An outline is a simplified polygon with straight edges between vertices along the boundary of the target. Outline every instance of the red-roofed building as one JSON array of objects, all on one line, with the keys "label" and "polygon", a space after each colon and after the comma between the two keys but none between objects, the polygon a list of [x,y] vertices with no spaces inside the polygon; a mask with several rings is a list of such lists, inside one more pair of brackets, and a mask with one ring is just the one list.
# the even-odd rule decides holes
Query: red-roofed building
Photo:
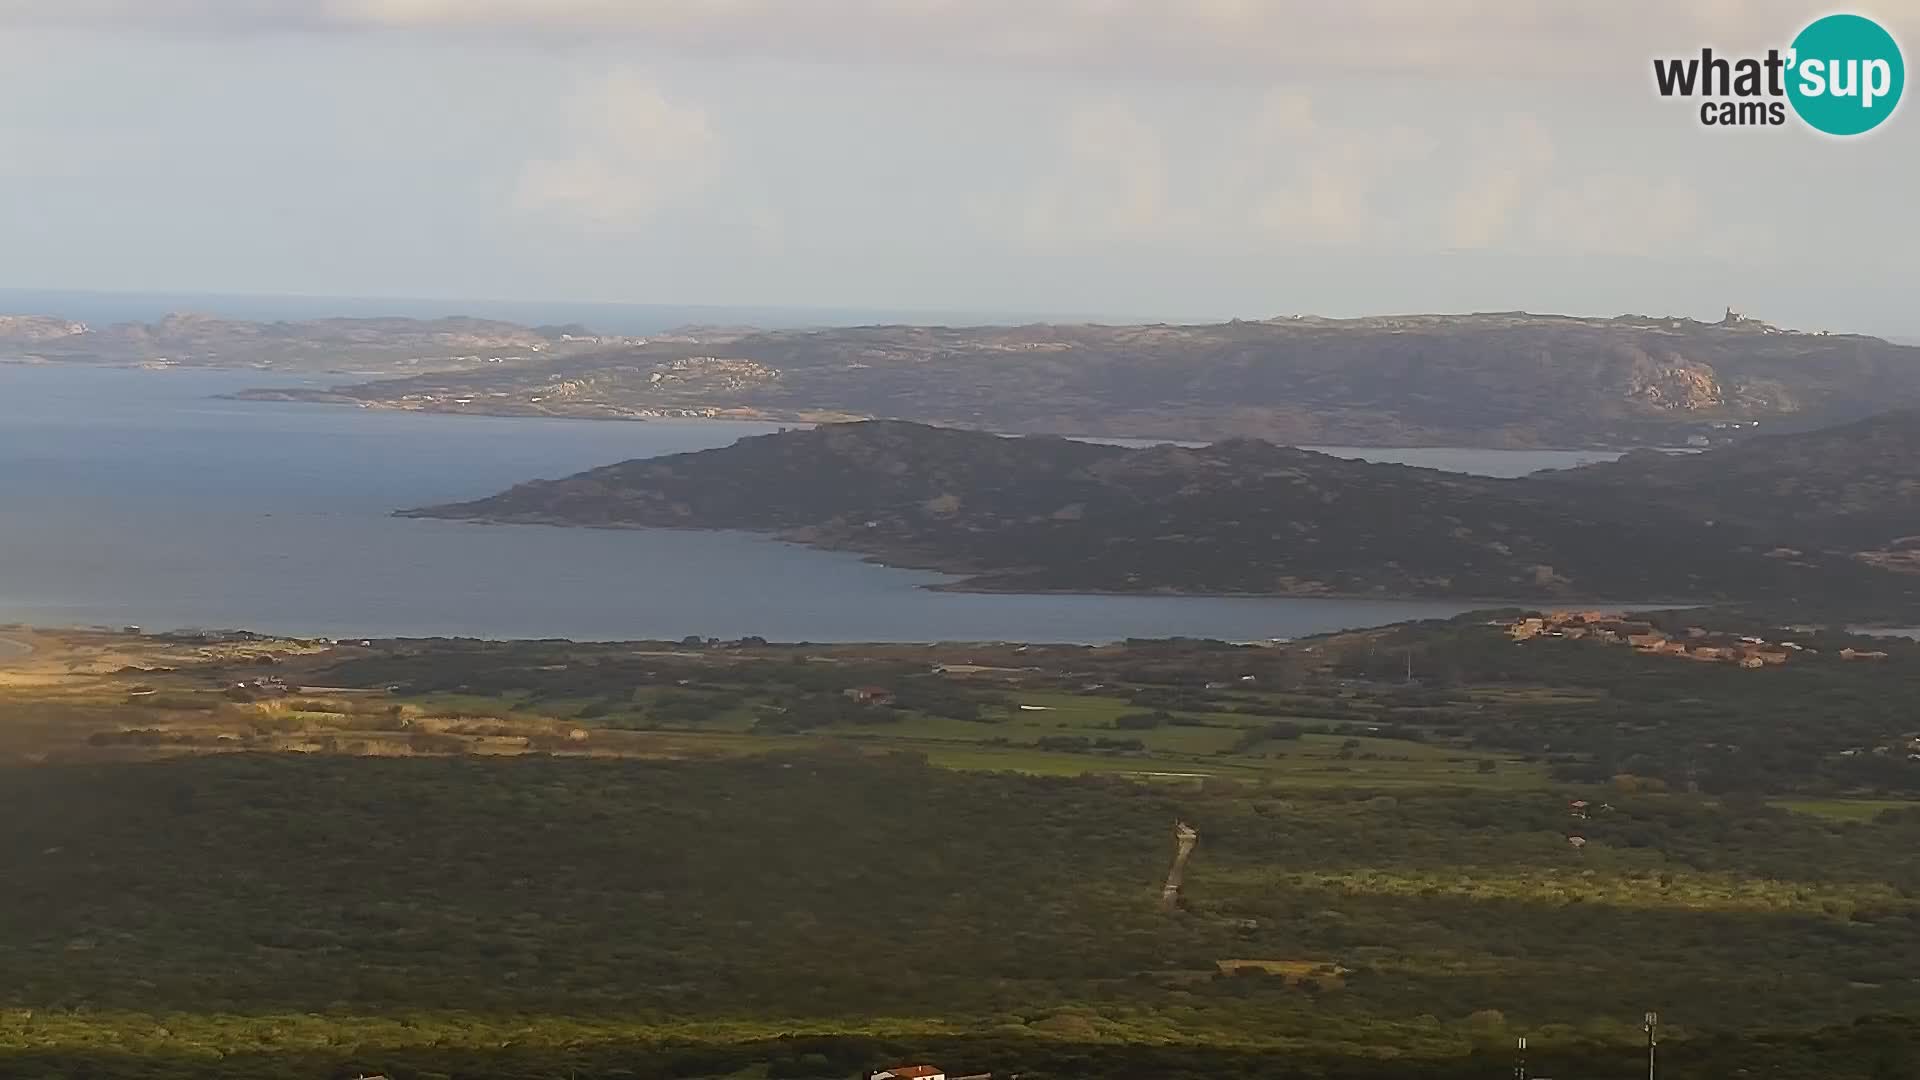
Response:
[{"label": "red-roofed building", "polygon": [[946,1080],[944,1072],[938,1068],[930,1065],[911,1065],[897,1066],[871,1074],[869,1080]]},{"label": "red-roofed building", "polygon": [[[878,706],[889,706],[894,703],[895,695],[887,688],[875,686],[867,686],[848,689],[842,692],[846,697],[860,704]],[[899,1077],[898,1080],[924,1080],[919,1075],[911,1077]]]}]

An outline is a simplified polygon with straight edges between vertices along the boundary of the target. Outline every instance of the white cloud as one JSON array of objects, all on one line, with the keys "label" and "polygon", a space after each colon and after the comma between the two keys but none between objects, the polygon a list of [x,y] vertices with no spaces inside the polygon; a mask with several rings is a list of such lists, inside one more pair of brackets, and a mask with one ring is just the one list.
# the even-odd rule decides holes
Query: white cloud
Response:
[{"label": "white cloud", "polygon": [[1450,218],[1451,246],[1464,249],[1494,248],[1512,235],[1515,215],[1529,199],[1536,197],[1549,178],[1555,157],[1555,144],[1545,127],[1532,114],[1505,117],[1499,124],[1477,131],[1468,144],[1469,164],[1462,184],[1452,201]]},{"label": "white cloud", "polygon": [[1538,255],[1577,255],[1667,258],[1699,252],[1723,260],[1763,261],[1777,254],[1777,240],[1769,224],[1742,225],[1720,219],[1712,203],[1703,198],[1695,178],[1667,172],[1644,174],[1567,159],[1540,118],[1531,114],[1511,114],[1471,135],[1447,220],[1447,248]]},{"label": "white cloud", "polygon": [[275,27],[594,40],[626,35],[635,45],[672,53],[727,53],[838,61],[1000,63],[1031,67],[1267,79],[1330,71],[1363,71],[1451,77],[1552,76],[1571,71],[1610,71],[1659,51],[1783,39],[1809,14],[1802,0],[1709,0],[1681,5],[1664,0],[1617,0],[1602,5],[1558,0],[1001,0],[0,0],[0,24],[60,24],[223,31]]},{"label": "white cloud", "polygon": [[1312,100],[1304,94],[1292,91],[1272,90],[1262,99],[1247,130],[1248,140],[1255,146],[1266,148],[1290,144],[1313,131],[1316,124]]},{"label": "white cloud", "polygon": [[989,228],[1015,220],[1026,244],[1044,250],[1067,251],[1120,245],[1192,252],[1270,250],[1275,243],[1314,246],[1347,246],[1386,241],[1401,236],[1400,210],[1385,204],[1392,188],[1409,180],[1403,167],[1432,153],[1433,139],[1404,125],[1350,129],[1318,124],[1314,102],[1296,91],[1275,90],[1258,99],[1243,117],[1219,119],[1215,139],[1197,138],[1180,119],[1163,119],[1158,127],[1134,107],[1115,101],[1081,105],[1068,112],[1061,129],[1058,160],[1042,168],[1014,215],[988,202],[977,215]]},{"label": "white cloud", "polygon": [[1550,249],[1567,253],[1636,256],[1668,256],[1700,236],[1703,226],[1699,193],[1688,183],[1675,177],[1653,178],[1615,173],[1590,175],[1541,193],[1533,208],[1534,237]]},{"label": "white cloud", "polygon": [[1123,233],[1154,229],[1165,222],[1167,177],[1164,152],[1159,134],[1128,107],[1112,103],[1075,109],[1067,123],[1066,149],[1077,165],[1091,173],[1097,182],[1066,194],[1096,226]]},{"label": "white cloud", "polygon": [[713,174],[722,154],[722,144],[702,110],[671,103],[658,89],[633,72],[615,72],[583,88],[569,104],[568,129],[577,146],[562,155],[532,159],[522,169],[513,202],[525,211],[555,214],[599,225],[628,226],[643,223],[663,208],[698,191]]},{"label": "white cloud", "polygon": [[1428,175],[1426,171],[1405,168],[1432,153],[1433,139],[1401,124],[1386,127],[1324,133],[1306,142],[1297,158],[1293,177],[1258,195],[1252,207],[1251,222],[1277,240],[1348,246],[1393,240],[1403,232],[1399,213],[1384,206],[1382,196],[1395,185]]},{"label": "white cloud", "polygon": [[[1604,255],[1688,260],[1773,256],[1767,194],[1796,207],[1807,147],[1791,133],[1713,142],[1649,89],[1646,34],[1674,53],[1801,21],[1772,1],[1706,0],[1677,12],[1644,0],[1595,7],[1536,0],[779,0],[0,0],[0,48],[67,35],[11,32],[25,24],[135,31],[96,53],[69,48],[61,60],[92,84],[115,88],[114,54],[183,56],[220,103],[173,79],[140,79],[137,96],[154,105],[144,124],[102,125],[117,102],[82,112],[23,77],[15,117],[0,126],[21,152],[0,167],[51,189],[60,175],[110,175],[108,154],[218,173],[247,124],[301,122],[320,142],[336,129],[355,134],[338,155],[453,162],[488,216],[509,204],[534,222],[585,225],[553,239],[551,250],[608,251],[608,265],[690,262],[698,250],[783,253],[805,284],[870,276],[885,291],[914,273],[960,280],[970,257],[996,288],[1026,252],[1087,259],[1116,288],[1190,266],[1197,290],[1241,287],[1210,265],[1325,252],[1418,256],[1465,250],[1492,255]],[[259,77],[270,60],[226,72],[227,40],[148,34],[155,26],[200,34],[275,31],[285,35],[232,50],[337,71],[343,58],[396,65],[407,77],[366,80],[364,95],[332,102]],[[615,51],[626,60],[672,54],[656,66],[670,93],[629,72],[586,83],[559,111],[542,103],[552,71],[589,71]],[[408,96],[430,77],[453,93],[466,78],[525,89],[526,100],[497,93],[453,123]],[[806,60],[882,60],[916,72],[856,70],[844,77],[777,64],[704,62],[719,54]],[[418,131],[471,127],[441,147],[381,133],[386,107],[416,110]],[[1481,62],[1560,71],[1524,86],[1455,84]],[[1844,150],[1885,176],[1907,173],[1897,139]],[[1097,79],[1009,77],[995,66],[1114,75]],[[510,41],[549,45],[572,37],[601,47],[512,51]],[[440,43],[486,39],[485,65]],[[1595,76],[1596,55],[1624,48],[1634,57]],[[1403,60],[1428,79],[1374,79]],[[463,228],[476,237],[498,222],[482,215]],[[633,229],[651,223],[648,246],[631,243]],[[871,154],[872,130],[891,136]]]},{"label": "white cloud", "polygon": [[1132,108],[1116,101],[1082,103],[1069,109],[1060,128],[1060,159],[1042,169],[1012,207],[989,200],[975,200],[976,213],[986,227],[998,230],[1013,222],[1020,243],[1031,250],[1066,251],[1082,246],[1089,237],[1125,242],[1156,238],[1170,226],[1167,198],[1167,162],[1161,135]]},{"label": "white cloud", "polygon": [[1767,259],[1776,253],[1769,227],[1728,220],[1702,194],[1698,177],[1672,174],[1638,175],[1579,144],[1563,153],[1540,116],[1513,113],[1487,123],[1465,116],[1417,129],[1388,119],[1334,113],[1295,91],[1277,90],[1251,102],[1243,115],[1213,118],[1219,132],[1194,131],[1195,123],[1179,115],[1150,114],[1117,99],[1082,105],[1067,112],[1059,129],[1056,158],[1038,163],[1034,177],[1012,201],[976,200],[972,208],[981,228],[1011,233],[1021,248],[1051,253],[1258,255],[1316,250],[1391,255],[1438,254],[1463,250],[1516,255],[1671,257],[1702,254],[1719,259]]}]

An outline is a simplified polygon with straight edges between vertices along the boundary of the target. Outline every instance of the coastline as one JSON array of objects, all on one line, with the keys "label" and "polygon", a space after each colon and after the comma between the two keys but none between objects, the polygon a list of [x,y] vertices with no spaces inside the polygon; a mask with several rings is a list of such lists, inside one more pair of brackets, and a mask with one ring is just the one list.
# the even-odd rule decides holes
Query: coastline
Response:
[{"label": "coastline", "polygon": [[420,408],[405,404],[359,399],[326,391],[309,394],[277,390],[243,391],[211,395],[212,400],[247,402],[288,403],[351,407],[385,412],[457,417],[548,421],[590,421],[616,423],[641,423],[663,421],[727,424],[814,424],[834,421],[786,419],[759,415],[710,415],[705,413],[605,414],[586,415],[563,412],[511,409]]},{"label": "coastline", "polygon": [[[740,405],[657,407],[585,404],[573,409],[544,408],[531,404],[416,402],[355,396],[336,387],[267,387],[244,388],[212,395],[213,400],[333,405],[422,414],[534,419],[633,422],[664,419],[806,425],[901,418],[823,409],[771,409]],[[1224,434],[1217,430],[1198,427],[1188,431],[1092,430],[1010,430],[986,428],[1006,437],[1041,436],[1092,442],[1207,445],[1224,439],[1244,437],[1316,452],[1329,448],[1387,451],[1463,451],[1627,454],[1639,449],[1674,450],[1681,448],[1640,442],[1460,439],[1384,438],[1356,433],[1325,433],[1309,439]],[[264,375],[283,374],[290,379],[352,378],[371,382],[428,375],[469,373],[469,368],[387,369],[302,369],[243,362],[203,363],[112,360],[94,362],[21,355],[0,357],[0,365],[162,371],[259,372]],[[932,426],[970,427],[953,421],[923,420]]]},{"label": "coastline", "polygon": [[[532,404],[409,402],[355,396],[336,389],[311,389],[262,387],[215,395],[220,400],[288,402],[345,406],[424,414],[624,422],[670,419],[808,425],[902,418],[819,409],[771,409],[734,405],[647,408],[592,404],[564,410],[537,407]],[[1438,450],[1626,454],[1638,449],[1661,449],[1643,443],[1585,442],[1534,442],[1467,440],[1391,440],[1336,434],[1304,441],[1250,435],[1268,443],[1311,450],[1317,447],[1405,451]],[[1135,430],[1030,431],[986,428],[1006,437],[1041,436],[1095,442],[1210,444],[1233,436],[1198,429],[1180,433],[1145,433]],[[936,420],[914,421],[944,427],[967,427]]]},{"label": "coastline", "polygon": [[393,511],[392,517],[458,522],[478,526],[534,526],[629,531],[661,530],[680,532],[741,534],[817,550],[858,555],[866,562],[892,569],[940,573],[960,580],[917,586],[925,591],[980,595],[1002,595],[1277,600],[1324,600],[1334,602],[1433,603],[1484,605],[1490,609],[1518,607],[1597,607],[1639,610],[1664,610],[1711,606],[1715,601],[1672,599],[1626,599],[1577,596],[1493,597],[1468,594],[1431,594],[1336,591],[1332,590],[1280,592],[1206,591],[1164,586],[1133,589],[1101,589],[1070,587],[1017,587],[980,580],[991,573],[953,563],[927,561],[905,552],[890,553],[823,543],[774,531],[696,526],[623,523],[585,523],[535,516],[503,517],[445,515],[430,512],[431,507]]}]

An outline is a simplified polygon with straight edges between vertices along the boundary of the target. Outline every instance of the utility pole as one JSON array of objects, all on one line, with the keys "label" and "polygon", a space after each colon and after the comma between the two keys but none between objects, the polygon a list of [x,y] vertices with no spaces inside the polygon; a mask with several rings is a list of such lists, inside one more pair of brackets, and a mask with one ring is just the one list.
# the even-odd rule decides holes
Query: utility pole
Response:
[{"label": "utility pole", "polygon": [[1644,1014],[1644,1027],[1647,1037],[1648,1080],[1656,1080],[1656,1063],[1657,1031],[1659,1020],[1658,1012],[1649,1011]]}]

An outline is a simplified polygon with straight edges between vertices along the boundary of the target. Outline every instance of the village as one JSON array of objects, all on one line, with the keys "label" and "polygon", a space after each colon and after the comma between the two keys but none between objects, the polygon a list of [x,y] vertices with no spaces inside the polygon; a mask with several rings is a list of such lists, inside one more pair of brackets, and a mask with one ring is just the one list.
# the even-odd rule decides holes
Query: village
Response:
[{"label": "village", "polygon": [[[1793,641],[1774,642],[1758,637],[1714,633],[1700,627],[1686,627],[1683,636],[1675,637],[1649,623],[1618,612],[1590,611],[1556,611],[1541,615],[1532,615],[1503,624],[1515,643],[1544,638],[1593,641],[1630,647],[1640,652],[1710,663],[1727,663],[1751,670],[1787,663],[1798,655],[1818,655],[1819,651]],[[1848,648],[1841,649],[1837,654],[1843,660],[1884,660],[1889,655],[1883,651]]]}]

